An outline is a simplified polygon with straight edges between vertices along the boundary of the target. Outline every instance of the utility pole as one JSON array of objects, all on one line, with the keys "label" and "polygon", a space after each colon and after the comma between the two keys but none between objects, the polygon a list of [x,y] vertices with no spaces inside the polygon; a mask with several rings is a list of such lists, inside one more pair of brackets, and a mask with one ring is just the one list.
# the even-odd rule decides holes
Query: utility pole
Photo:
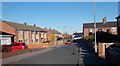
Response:
[{"label": "utility pole", "polygon": [[96,0],[94,0],[94,23],[95,31],[94,29],[95,35],[95,51],[97,54],[97,48],[96,35]]},{"label": "utility pole", "polygon": [[65,33],[65,26],[63,27],[64,29],[64,35]]},{"label": "utility pole", "polygon": [[64,30],[64,32],[63,37],[64,35],[63,43],[65,43],[65,26],[63,28]]}]

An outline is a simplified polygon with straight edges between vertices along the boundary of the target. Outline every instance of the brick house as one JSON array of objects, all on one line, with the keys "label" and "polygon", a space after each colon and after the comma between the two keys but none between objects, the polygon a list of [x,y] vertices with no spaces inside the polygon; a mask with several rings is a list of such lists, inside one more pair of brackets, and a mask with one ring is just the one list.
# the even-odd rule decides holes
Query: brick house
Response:
[{"label": "brick house", "polygon": [[[99,31],[108,32],[112,34],[117,35],[117,21],[112,21],[110,22],[105,22],[107,23],[100,22],[96,22],[96,31]],[[94,33],[94,23],[84,23],[83,26],[83,35],[84,37],[89,35],[89,33]]]},{"label": "brick house", "polygon": [[[54,29],[49,29],[53,37],[54,34],[55,38],[55,45],[62,44],[63,44],[63,40],[57,41],[58,38],[63,38],[63,34],[60,32]],[[54,40],[53,39],[53,41],[54,41]]]},{"label": "brick house", "polygon": [[54,29],[50,31],[52,32],[51,33],[55,35],[57,37],[61,37],[62,38],[63,37],[61,32],[58,31]]},{"label": "brick house", "polygon": [[[117,21],[114,21],[110,22],[105,22],[107,23],[100,22],[96,22],[96,31],[102,31],[106,33],[109,33],[113,35],[117,35],[118,34],[117,31]],[[105,56],[105,49],[114,43],[106,43],[98,42],[97,46],[98,50],[98,56],[103,57]],[[83,26],[83,31],[84,37],[87,36],[89,36],[89,33],[94,33],[94,23],[84,23]]]},{"label": "brick house", "polygon": [[7,21],[0,21],[0,26],[2,26],[2,29],[0,31],[2,32],[2,36],[3,34],[7,35],[11,35],[11,42],[25,42],[27,44],[35,44],[43,42],[47,40],[46,35],[47,37],[47,31],[46,31],[43,29],[39,27],[36,27],[35,23],[33,26],[29,25],[27,25],[27,23],[22,24],[18,23],[11,22]]}]

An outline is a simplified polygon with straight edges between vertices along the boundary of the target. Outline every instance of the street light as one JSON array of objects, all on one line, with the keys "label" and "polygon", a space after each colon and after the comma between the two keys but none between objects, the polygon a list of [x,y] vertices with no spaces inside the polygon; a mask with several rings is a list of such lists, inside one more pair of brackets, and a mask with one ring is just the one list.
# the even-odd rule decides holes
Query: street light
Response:
[{"label": "street light", "polygon": [[94,25],[95,31],[94,29],[95,35],[95,52],[97,52],[97,48],[96,37],[96,0],[94,0]]}]

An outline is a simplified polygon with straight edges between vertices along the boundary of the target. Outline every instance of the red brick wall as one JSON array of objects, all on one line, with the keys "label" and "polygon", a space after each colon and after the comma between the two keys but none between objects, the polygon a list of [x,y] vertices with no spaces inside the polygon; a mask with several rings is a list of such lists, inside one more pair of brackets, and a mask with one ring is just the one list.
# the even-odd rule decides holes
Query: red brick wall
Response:
[{"label": "red brick wall", "polygon": [[[99,43],[98,44],[98,56],[102,57],[105,56],[105,47],[106,49],[111,45],[108,43],[109,44],[105,43],[107,44]],[[104,46],[104,47],[103,48],[103,46]],[[103,50],[104,50],[104,51],[103,52]]]},{"label": "red brick wall", "polygon": [[[112,32],[111,28],[113,27],[105,27],[103,28],[96,28],[96,31],[98,31],[98,29],[102,29],[102,31],[107,32],[107,29],[109,29],[111,33],[112,34],[117,35],[117,26],[116,28],[116,32]],[[84,37],[89,35],[89,29],[90,28],[84,28],[83,30],[84,34]],[[93,31],[91,32],[95,33],[94,32],[94,28],[91,28],[90,29],[92,29]]]},{"label": "red brick wall", "polygon": [[98,56],[103,56],[103,49],[106,49],[104,48],[103,48],[103,44],[102,43],[98,43]]},{"label": "red brick wall", "polygon": [[15,33],[14,42],[19,42],[18,31],[19,30],[15,30]]},{"label": "red brick wall", "polygon": [[49,41],[52,41],[52,34],[50,30],[46,29],[45,29],[47,32],[47,37]]},{"label": "red brick wall", "polygon": [[84,28],[84,32],[83,30],[84,34],[84,37],[89,35],[88,28]]},{"label": "red brick wall", "polygon": [[55,45],[51,43],[47,43],[45,44],[27,44],[28,48],[48,48],[53,46]]}]

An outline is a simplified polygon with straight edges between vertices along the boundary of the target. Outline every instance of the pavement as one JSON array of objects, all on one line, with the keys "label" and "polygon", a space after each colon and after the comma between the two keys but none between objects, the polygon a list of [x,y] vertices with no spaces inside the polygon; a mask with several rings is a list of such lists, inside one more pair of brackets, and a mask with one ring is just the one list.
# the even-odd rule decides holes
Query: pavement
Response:
[{"label": "pavement", "polygon": [[[81,64],[87,66],[87,64],[106,64],[105,60],[99,57],[93,53],[89,51],[89,49],[85,46],[83,41],[78,42],[80,43],[74,43],[70,45],[65,45],[54,47],[48,49],[44,49],[39,51],[25,54],[21,55],[18,57],[18,56],[11,58],[3,59],[3,64],[76,64],[74,65],[79,64]],[[78,54],[78,47],[80,48],[80,52]],[[10,61],[11,60],[13,61]]]},{"label": "pavement", "polygon": [[89,49],[85,44],[83,40],[81,40],[77,45],[77,47],[80,47],[80,53],[81,59],[83,62],[83,64],[107,64],[105,60],[105,59],[102,58],[97,56],[97,54],[89,50]]}]

